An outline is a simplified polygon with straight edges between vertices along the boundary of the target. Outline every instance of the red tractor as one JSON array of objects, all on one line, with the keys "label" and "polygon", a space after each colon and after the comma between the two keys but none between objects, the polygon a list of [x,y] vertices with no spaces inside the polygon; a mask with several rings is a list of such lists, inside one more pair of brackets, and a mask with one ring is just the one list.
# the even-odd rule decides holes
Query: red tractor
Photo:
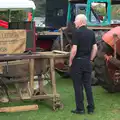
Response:
[{"label": "red tractor", "polygon": [[94,61],[94,68],[96,76],[102,86],[110,92],[115,92],[120,91],[120,46],[119,48],[120,44],[120,27],[117,27],[113,28],[109,31],[105,33],[102,37],[102,41],[100,42],[98,46],[99,46],[98,52],[96,57]]}]

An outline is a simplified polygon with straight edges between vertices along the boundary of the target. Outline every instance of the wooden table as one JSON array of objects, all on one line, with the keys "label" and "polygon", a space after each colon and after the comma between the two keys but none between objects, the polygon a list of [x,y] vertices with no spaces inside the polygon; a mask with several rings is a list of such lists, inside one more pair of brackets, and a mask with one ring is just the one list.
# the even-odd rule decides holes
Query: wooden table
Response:
[{"label": "wooden table", "polygon": [[[31,94],[30,98],[27,99],[48,99],[52,98],[53,100],[53,109],[56,110],[56,108],[60,108],[61,107],[60,96],[57,92],[56,87],[55,73],[54,62],[55,59],[60,59],[58,58],[62,59],[61,58],[65,59],[69,57],[69,53],[67,53],[67,52],[63,54],[50,52],[38,52],[30,54],[12,55],[8,55],[0,56],[0,61],[4,61],[0,63],[1,66],[2,64],[5,65],[5,62],[8,61],[12,61],[12,62],[16,60],[20,60],[27,59],[29,61],[29,65],[30,79],[30,86]],[[34,66],[35,62],[34,64],[35,60],[34,62],[35,59],[48,59],[50,63],[50,73],[51,77],[52,89],[52,94],[37,95],[33,95],[34,89]],[[17,66],[17,63],[16,64]]]}]

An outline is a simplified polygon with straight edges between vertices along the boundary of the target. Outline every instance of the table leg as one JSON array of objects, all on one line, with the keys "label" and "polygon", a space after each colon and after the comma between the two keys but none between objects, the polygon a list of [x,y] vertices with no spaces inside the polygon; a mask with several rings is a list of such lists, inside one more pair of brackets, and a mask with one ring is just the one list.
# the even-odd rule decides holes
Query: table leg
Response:
[{"label": "table leg", "polygon": [[33,95],[34,87],[34,59],[30,59],[29,61],[29,65],[30,75],[30,83],[31,95]]},{"label": "table leg", "polygon": [[62,106],[60,99],[60,95],[58,93],[57,95],[56,86],[55,73],[54,64],[54,60],[52,57],[50,60],[50,65],[51,79],[52,84],[53,98],[53,110],[55,110],[63,108],[63,104]]},{"label": "table leg", "polygon": [[54,63],[54,59],[52,58],[50,58],[50,69],[51,77],[52,87],[53,95],[56,95],[57,94],[56,90],[56,86],[55,75]]},{"label": "table leg", "polygon": [[63,51],[63,31],[61,29],[60,41],[61,47],[61,51]]},{"label": "table leg", "polygon": [[39,91],[40,95],[44,95],[45,93],[43,82],[43,80],[42,76],[39,76],[38,78],[39,82],[38,80],[39,84]]}]

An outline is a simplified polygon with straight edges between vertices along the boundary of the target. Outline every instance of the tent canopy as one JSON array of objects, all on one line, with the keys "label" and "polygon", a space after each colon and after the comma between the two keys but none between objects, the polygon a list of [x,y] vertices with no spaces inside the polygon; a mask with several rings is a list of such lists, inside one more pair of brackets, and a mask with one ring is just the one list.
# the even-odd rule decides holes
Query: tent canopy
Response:
[{"label": "tent canopy", "polygon": [[14,9],[12,10],[19,9],[35,9],[36,8],[34,2],[31,0],[0,0],[0,10],[3,9],[3,10],[8,9]]}]

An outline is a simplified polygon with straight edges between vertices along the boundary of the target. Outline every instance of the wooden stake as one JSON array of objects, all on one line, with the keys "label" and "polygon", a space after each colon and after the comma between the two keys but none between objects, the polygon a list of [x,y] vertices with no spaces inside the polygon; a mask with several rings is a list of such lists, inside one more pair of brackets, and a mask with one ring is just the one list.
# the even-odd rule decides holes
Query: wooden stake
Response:
[{"label": "wooden stake", "polygon": [[54,95],[56,96],[57,92],[56,90],[56,86],[55,73],[54,63],[54,59],[52,57],[50,60],[50,71],[51,77],[52,81],[51,79],[52,84],[52,88],[53,94]]},{"label": "wooden stake", "polygon": [[6,107],[0,108],[0,112],[16,112],[27,111],[34,110],[38,110],[38,105],[28,105],[26,106],[20,106],[10,107]]}]

